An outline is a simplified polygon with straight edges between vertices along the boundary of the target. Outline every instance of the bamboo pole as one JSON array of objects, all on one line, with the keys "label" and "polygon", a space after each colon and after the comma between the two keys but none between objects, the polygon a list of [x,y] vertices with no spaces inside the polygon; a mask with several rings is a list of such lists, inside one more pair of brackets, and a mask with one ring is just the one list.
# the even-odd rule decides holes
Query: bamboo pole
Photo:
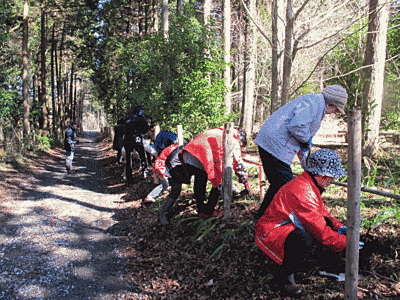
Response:
[{"label": "bamboo pole", "polygon": [[348,150],[349,154],[348,179],[348,190],[347,213],[347,231],[346,254],[345,300],[349,300],[358,299],[357,294],[358,286],[359,254],[359,239],[360,217],[360,206],[361,184],[361,130],[361,110],[352,110],[349,114],[349,145]]},{"label": "bamboo pole", "polygon": [[[377,190],[372,189],[364,187],[361,187],[361,191],[370,193],[378,195],[395,199],[400,200],[400,196],[399,194],[395,194],[388,192]],[[341,186],[348,187],[348,185],[347,183],[337,182],[336,181],[331,184],[333,184]]]},{"label": "bamboo pole", "polygon": [[222,189],[221,193],[224,204],[224,218],[230,217],[230,206],[232,198],[232,176],[233,152],[232,154],[233,148],[232,140],[233,138],[233,123],[224,123],[223,140],[224,157],[223,168],[223,172]]}]

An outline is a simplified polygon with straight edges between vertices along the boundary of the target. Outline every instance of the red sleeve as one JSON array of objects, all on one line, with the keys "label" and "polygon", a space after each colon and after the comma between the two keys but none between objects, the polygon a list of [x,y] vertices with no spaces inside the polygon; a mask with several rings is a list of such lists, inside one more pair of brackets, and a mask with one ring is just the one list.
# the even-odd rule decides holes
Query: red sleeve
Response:
[{"label": "red sleeve", "polygon": [[163,177],[168,177],[166,174],[166,161],[168,157],[178,146],[177,144],[173,144],[163,150],[157,158],[154,163],[153,172],[154,173]]},{"label": "red sleeve", "polygon": [[[308,190],[302,191],[301,197],[293,196],[298,199],[295,212],[299,220],[303,225],[307,232],[308,232],[317,240],[334,251],[337,252],[344,250],[346,246],[346,236],[339,233],[328,226],[326,226],[326,222],[323,216],[326,216],[327,210],[321,199],[320,199],[311,188]],[[328,217],[330,217],[337,221],[333,224],[337,225],[338,220],[329,215]]]}]

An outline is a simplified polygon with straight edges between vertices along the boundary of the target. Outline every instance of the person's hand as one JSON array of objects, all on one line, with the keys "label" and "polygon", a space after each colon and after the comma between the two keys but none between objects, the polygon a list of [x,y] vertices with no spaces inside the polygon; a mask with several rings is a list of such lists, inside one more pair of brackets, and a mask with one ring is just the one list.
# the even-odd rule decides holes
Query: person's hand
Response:
[{"label": "person's hand", "polygon": [[359,250],[363,249],[364,245],[364,242],[360,241],[359,242]]},{"label": "person's hand", "polygon": [[337,233],[338,231],[339,234],[346,235],[347,229],[347,227],[346,226],[342,226],[338,229]]}]

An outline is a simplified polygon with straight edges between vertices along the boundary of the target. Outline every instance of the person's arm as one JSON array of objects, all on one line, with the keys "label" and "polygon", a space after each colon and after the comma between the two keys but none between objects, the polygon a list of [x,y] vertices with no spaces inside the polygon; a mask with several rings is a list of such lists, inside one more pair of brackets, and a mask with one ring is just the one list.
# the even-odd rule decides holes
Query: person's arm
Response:
[{"label": "person's arm", "polygon": [[70,146],[72,151],[74,150],[76,142],[77,141],[73,139],[74,133],[72,130],[67,130],[66,138],[67,142]]},{"label": "person's arm", "polygon": [[233,168],[237,177],[238,177],[238,181],[243,184],[248,192],[252,195],[253,193],[248,181],[248,173],[245,167],[243,162],[241,150],[239,142],[235,139],[234,142],[234,147],[233,156],[234,154],[233,161]]},{"label": "person's arm", "polygon": [[311,234],[313,238],[319,241],[326,246],[337,252],[344,250],[346,246],[346,236],[342,235],[327,225],[324,217],[326,210],[325,206],[321,207],[319,201],[314,192],[305,190],[300,193],[295,194],[297,205],[295,205],[296,209],[295,213],[301,223],[307,232]]},{"label": "person's arm", "polygon": [[166,172],[167,169],[166,162],[168,158],[168,156],[179,146],[174,144],[163,150],[154,162],[153,173],[161,177],[162,178],[167,178],[169,177]]},{"label": "person's arm", "polygon": [[318,109],[314,107],[311,102],[302,101],[297,105],[293,111],[293,115],[291,120],[288,126],[288,129],[291,135],[295,137],[295,138],[300,144],[302,148],[306,148],[311,142],[312,137],[311,124],[314,122],[317,115],[315,110]]}]

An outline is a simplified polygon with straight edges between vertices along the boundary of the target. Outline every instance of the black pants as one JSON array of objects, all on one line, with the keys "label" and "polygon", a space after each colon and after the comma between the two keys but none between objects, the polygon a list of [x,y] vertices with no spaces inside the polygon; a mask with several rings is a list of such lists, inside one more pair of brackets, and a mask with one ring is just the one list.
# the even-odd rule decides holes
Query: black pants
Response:
[{"label": "black pants", "polygon": [[193,166],[189,164],[185,164],[184,166],[182,165],[176,167],[170,170],[170,173],[172,177],[170,181],[171,190],[169,196],[169,197],[173,199],[177,199],[181,192],[182,187],[182,183],[189,184],[191,176],[194,176],[194,198],[196,201],[199,214],[200,213],[209,215],[213,213],[216,205],[218,201],[220,193],[218,188],[212,188],[207,203],[206,200],[206,190],[208,177],[206,171]]},{"label": "black pants", "polygon": [[144,148],[142,144],[134,143],[136,144],[130,144],[125,146],[126,152],[126,162],[125,166],[126,174],[127,181],[130,182],[132,181],[132,161],[131,154],[135,149],[139,155],[141,162],[141,170],[143,171],[147,168],[147,164],[145,152]]},{"label": "black pants", "polygon": [[297,272],[301,269],[301,265],[304,261],[307,254],[311,249],[313,244],[313,238],[307,233],[303,233],[300,229],[296,229],[290,233],[287,238],[284,245],[285,253],[284,259],[282,265],[276,267],[276,270],[274,270],[274,276],[276,280],[283,283],[290,274]]},{"label": "black pants", "polygon": [[341,256],[345,253],[343,252],[334,252],[328,248],[319,243],[315,243],[312,237],[307,233],[303,233],[300,229],[296,229],[290,233],[287,238],[284,245],[285,253],[283,263],[282,265],[275,264],[275,270],[273,270],[274,278],[279,282],[283,284],[287,284],[286,279],[290,274],[309,268],[305,260],[307,254],[313,249],[315,257],[314,257],[316,264],[326,271],[333,273],[339,273],[345,271],[344,261]]},{"label": "black pants", "polygon": [[122,153],[122,149],[118,149],[117,152],[116,159],[117,157],[117,163],[119,163],[121,159]]},{"label": "black pants", "polygon": [[279,190],[281,187],[292,179],[293,179],[293,174],[290,165],[287,164],[281,161],[262,148],[258,146],[260,157],[262,162],[265,175],[270,184],[266,194],[260,207],[257,213],[256,218],[258,219],[262,217],[265,211],[271,202],[274,196]]}]

